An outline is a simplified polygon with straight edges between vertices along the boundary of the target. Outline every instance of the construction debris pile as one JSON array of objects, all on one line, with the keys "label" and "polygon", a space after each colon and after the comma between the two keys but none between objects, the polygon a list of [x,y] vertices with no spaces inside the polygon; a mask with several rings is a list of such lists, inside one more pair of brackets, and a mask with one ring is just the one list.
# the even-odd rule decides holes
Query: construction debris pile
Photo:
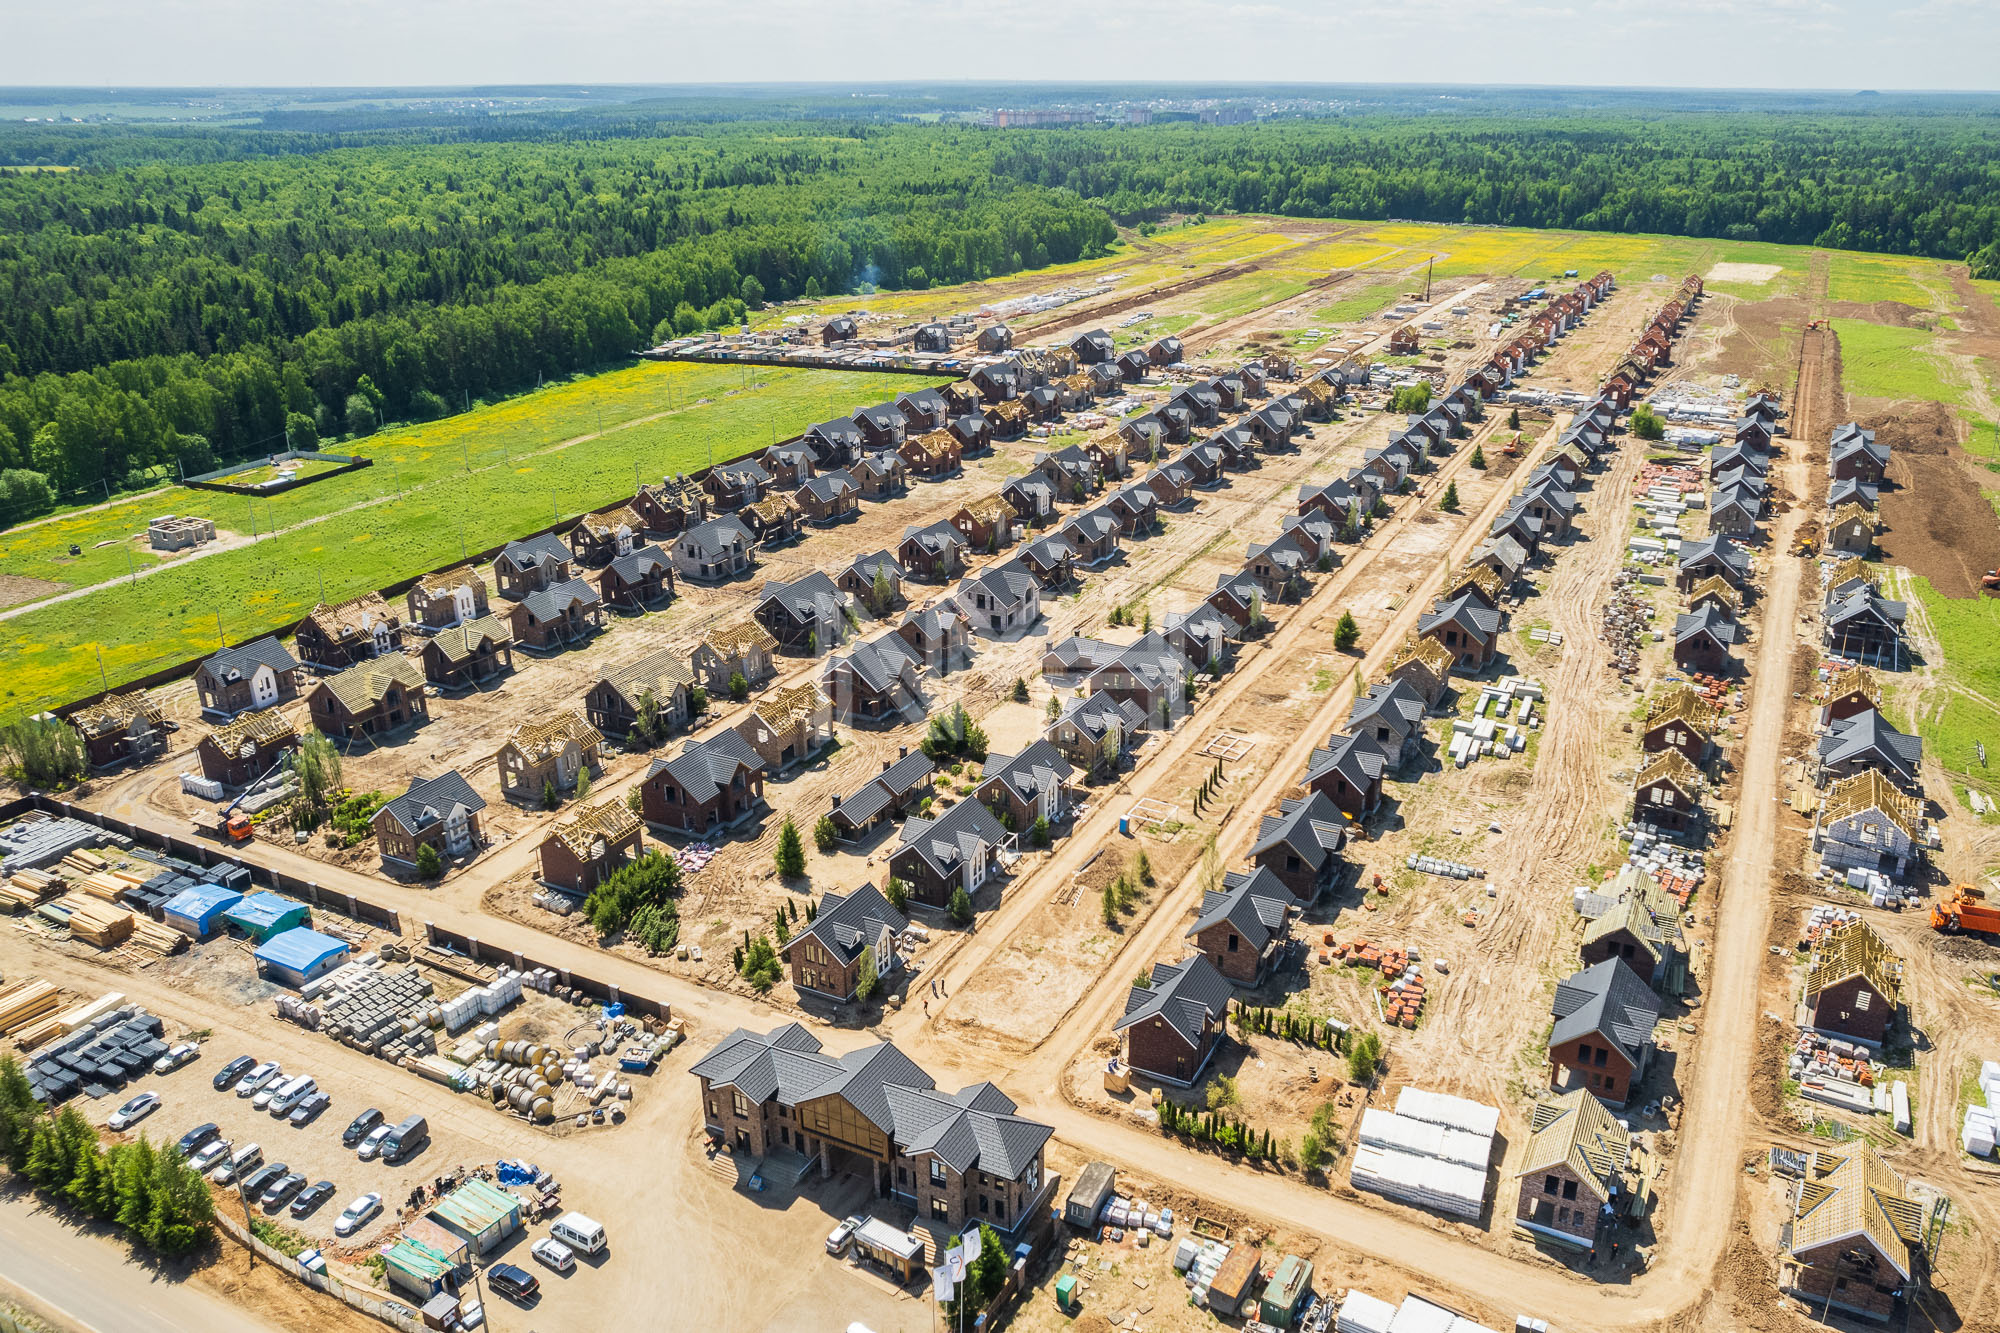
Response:
[{"label": "construction debris pile", "polygon": [[1358,939],[1335,946],[1334,953],[1341,961],[1352,965],[1379,969],[1385,978],[1378,989],[1378,1005],[1385,1024],[1414,1029],[1418,1023],[1426,996],[1426,985],[1421,971],[1422,959],[1415,949],[1378,948],[1365,939]]},{"label": "construction debris pile", "polygon": [[717,848],[705,842],[694,842],[685,847],[672,849],[672,854],[684,875],[693,875],[704,869],[717,854]]},{"label": "construction debris pile", "polygon": [[1886,1067],[1859,1044],[1802,1030],[1787,1061],[1787,1076],[1798,1083],[1800,1097],[1862,1115],[1889,1114],[1898,1133],[1910,1135],[1912,1126],[1909,1093],[1906,1081],[1883,1079]]},{"label": "construction debris pile", "polygon": [[1619,829],[1620,840],[1629,840],[1627,864],[1651,877],[1685,909],[1689,900],[1700,887],[1705,877],[1705,855],[1701,850],[1677,845],[1633,821]]},{"label": "construction debris pile", "polygon": [[1622,679],[1630,679],[1638,670],[1642,637],[1650,633],[1650,623],[1657,611],[1642,595],[1639,588],[1637,571],[1622,567],[1615,577],[1611,596],[1601,610],[1603,626],[1599,638],[1611,649],[1607,666]]},{"label": "construction debris pile", "polygon": [[1448,752],[1455,766],[1462,769],[1476,758],[1509,756],[1525,750],[1526,731],[1538,725],[1534,720],[1534,706],[1544,697],[1540,683],[1525,678],[1511,676],[1483,686],[1469,718],[1455,719]]}]

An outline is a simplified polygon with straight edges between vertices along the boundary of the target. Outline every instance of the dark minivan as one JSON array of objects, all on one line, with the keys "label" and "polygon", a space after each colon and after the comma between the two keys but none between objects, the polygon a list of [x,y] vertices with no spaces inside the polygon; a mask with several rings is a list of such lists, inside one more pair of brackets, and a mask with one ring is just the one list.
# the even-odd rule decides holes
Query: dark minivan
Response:
[{"label": "dark minivan", "polygon": [[395,1163],[412,1154],[428,1140],[428,1128],[426,1119],[420,1115],[414,1115],[401,1122],[391,1130],[382,1145],[380,1156],[386,1162]]},{"label": "dark minivan", "polygon": [[342,1134],[342,1146],[351,1148],[358,1144],[373,1129],[385,1119],[383,1112],[376,1108],[369,1108],[354,1119]]}]

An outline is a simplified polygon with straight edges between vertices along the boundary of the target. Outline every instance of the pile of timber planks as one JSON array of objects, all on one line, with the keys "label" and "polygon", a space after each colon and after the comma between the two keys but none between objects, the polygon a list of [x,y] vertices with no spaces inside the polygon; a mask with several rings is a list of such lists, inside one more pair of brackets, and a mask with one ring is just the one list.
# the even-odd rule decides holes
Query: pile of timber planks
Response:
[{"label": "pile of timber planks", "polygon": [[108,948],[122,944],[132,936],[135,926],[134,913],[72,892],[61,900],[61,905],[69,909],[69,926],[73,936],[97,947]]},{"label": "pile of timber planks", "polygon": [[57,986],[45,981],[31,978],[0,990],[0,1035],[12,1035],[20,1029],[36,1024],[53,1013],[60,1001]]},{"label": "pile of timber planks", "polygon": [[60,888],[63,882],[60,876],[41,870],[28,869],[17,872],[0,883],[0,911],[15,912],[31,910],[44,899]]},{"label": "pile of timber planks", "polygon": [[187,946],[189,938],[180,931],[135,914],[131,943],[158,955],[169,955],[177,953]]}]

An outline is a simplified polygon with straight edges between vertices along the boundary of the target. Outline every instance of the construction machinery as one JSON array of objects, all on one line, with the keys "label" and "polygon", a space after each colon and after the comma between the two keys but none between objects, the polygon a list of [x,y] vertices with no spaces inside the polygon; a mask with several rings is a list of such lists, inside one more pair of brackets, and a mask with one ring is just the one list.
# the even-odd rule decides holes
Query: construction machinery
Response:
[{"label": "construction machinery", "polygon": [[252,838],[253,832],[252,822],[248,815],[240,811],[233,811],[228,816],[223,826],[223,831],[230,840],[239,843],[247,842]]},{"label": "construction machinery", "polygon": [[1969,884],[1962,883],[1953,886],[1950,896],[1939,902],[1932,910],[1930,924],[1934,930],[1947,934],[1965,932],[2000,935],[2000,906],[1987,901],[1984,891]]},{"label": "construction machinery", "polygon": [[2000,592],[2000,570],[1989,570],[1981,577],[1981,587],[1988,591]]}]

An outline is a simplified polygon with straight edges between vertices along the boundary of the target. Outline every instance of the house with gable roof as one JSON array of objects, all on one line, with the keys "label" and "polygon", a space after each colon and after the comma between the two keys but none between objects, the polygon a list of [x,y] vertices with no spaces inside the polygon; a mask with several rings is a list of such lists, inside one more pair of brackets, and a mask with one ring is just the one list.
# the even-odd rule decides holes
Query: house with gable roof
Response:
[{"label": "house with gable roof", "polygon": [[695,678],[682,653],[670,648],[655,651],[625,665],[605,667],[585,696],[585,712],[590,723],[604,736],[627,738],[637,721],[642,702],[650,700],[655,737],[664,736],[687,726],[692,718],[692,694]]},{"label": "house with gable roof", "polygon": [[1129,750],[1136,748],[1138,734],[1146,730],[1150,721],[1143,708],[1135,702],[1098,691],[1085,698],[1069,700],[1043,736],[1065,758],[1078,767],[1101,778],[1115,775]]},{"label": "house with gable roof", "polygon": [[1830,599],[1822,614],[1824,643],[1830,652],[1841,656],[1900,668],[1903,663],[1903,637],[1908,608],[1904,602],[1884,598],[1872,585],[1864,584],[1845,595]]},{"label": "house with gable roof", "polygon": [[1264,815],[1249,856],[1254,866],[1270,870],[1302,906],[1309,906],[1336,882],[1344,862],[1339,853],[1347,840],[1348,821],[1332,798],[1316,792],[1304,797],[1281,800],[1277,813]]},{"label": "house with gable roof", "polygon": [[1680,905],[1654,877],[1635,866],[1625,865],[1599,898],[1601,910],[1587,921],[1579,947],[1579,961],[1587,968],[1614,958],[1622,961],[1650,985],[1663,994],[1680,994],[1685,977],[1687,948],[1680,922]]},{"label": "house with gable roof", "polygon": [[1254,987],[1262,983],[1288,936],[1288,925],[1294,902],[1291,892],[1267,869],[1229,873],[1222,889],[1205,893],[1194,922],[1183,937],[1223,975],[1238,985]]},{"label": "house with gable roof", "polygon": [[673,543],[672,556],[682,579],[705,583],[721,583],[747,573],[755,564],[754,552],[759,538],[736,514],[727,514],[698,524],[682,532]]},{"label": "house with gable roof", "polygon": [[569,540],[578,563],[588,567],[601,567],[616,557],[629,553],[644,542],[645,522],[630,506],[619,506],[602,513],[586,513],[569,532]]},{"label": "house with gable roof", "polygon": [[504,796],[540,809],[546,786],[552,783],[559,792],[573,790],[585,770],[595,775],[600,771],[603,736],[575,709],[562,709],[518,725],[496,753],[495,760]]},{"label": "house with gable roof", "polygon": [[947,908],[954,890],[961,888],[974,897],[980,888],[1001,871],[1001,853],[1015,847],[1015,839],[979,800],[961,800],[937,818],[909,817],[903,825],[899,845],[890,856],[890,872],[907,885],[911,900],[938,909]]},{"label": "house with gable roof", "polygon": [[1829,477],[1838,480],[1856,480],[1879,486],[1884,482],[1890,455],[1889,446],[1876,443],[1875,430],[1859,427],[1857,423],[1850,422],[1834,428],[1829,445]]},{"label": "house with gable roof", "polygon": [[598,576],[599,594],[606,605],[617,610],[642,611],[657,608],[672,598],[674,591],[674,572],[670,557],[658,545],[647,544],[612,558]]},{"label": "house with gable roof", "polygon": [[518,601],[535,592],[572,580],[575,557],[570,548],[552,533],[542,533],[530,538],[509,542],[495,558],[493,566],[496,583],[500,596]]},{"label": "house with gable roof", "polygon": [[1655,754],[1634,780],[1633,819],[1666,831],[1684,832],[1698,823],[1701,811],[1700,800],[1703,785],[1700,773],[1677,749],[1667,749]]},{"label": "house with gable roof", "polygon": [[1875,769],[1866,769],[1831,784],[1815,809],[1812,846],[1820,853],[1823,864],[1837,871],[1859,868],[1903,879],[1919,866],[1927,843],[1924,835],[1923,802],[1901,791]]},{"label": "house with gable roof", "polygon": [[834,794],[828,816],[842,839],[851,842],[862,838],[881,825],[903,817],[933,791],[934,763],[927,755],[903,745],[896,760],[882,760],[882,769],[852,792]]},{"label": "house with gable roof", "polygon": [[1376,684],[1353,703],[1347,723],[1348,734],[1367,739],[1388,758],[1392,768],[1420,760],[1426,736],[1424,722],[1430,705],[1412,684],[1393,678]]},{"label": "house with gable roof", "polygon": [[297,698],[300,663],[271,635],[250,642],[223,649],[207,658],[196,670],[194,679],[204,712],[231,719],[244,711],[269,709]]},{"label": "house with gable roof", "polygon": [[761,760],[766,773],[777,775],[818,755],[834,738],[832,703],[818,685],[810,682],[798,686],[780,687],[756,702],[735,729]]},{"label": "house with gable roof", "polygon": [[1735,664],[1729,653],[1738,639],[1738,625],[1712,601],[1704,604],[1701,610],[1677,615],[1673,632],[1672,656],[1675,664],[1685,670],[1721,673],[1732,670]]},{"label": "house with gable roof", "polygon": [[926,669],[917,649],[893,631],[856,644],[849,652],[828,658],[820,678],[821,688],[831,701],[834,718],[858,726],[898,725],[922,720],[926,707],[923,684]]},{"label": "house with gable roof", "polygon": [[1437,602],[1431,611],[1418,619],[1418,637],[1437,641],[1453,654],[1455,669],[1475,674],[1490,665],[1496,656],[1503,620],[1502,614],[1468,593],[1449,600]]},{"label": "house with gable roof", "polygon": [[415,871],[420,847],[432,846],[445,861],[474,852],[483,844],[479,815],[487,805],[458,771],[449,770],[432,778],[414,778],[405,793],[379,808],[371,820],[384,868],[399,875]]},{"label": "house with gable roof", "polygon": [[1041,584],[1023,559],[1011,559],[1001,564],[990,565],[960,582],[951,595],[970,632],[1000,639],[1015,637],[1029,630],[1041,617]]},{"label": "house with gable roof", "polygon": [[693,1064],[690,1071],[698,1080],[705,1131],[711,1140],[751,1160],[788,1154],[818,1166],[823,1178],[838,1170],[863,1174],[878,1197],[891,1197],[913,1210],[921,1225],[954,1235],[977,1223],[1010,1235],[1031,1218],[1044,1214],[1058,1177],[1044,1172],[1043,1152],[1053,1128],[1015,1115],[1016,1105],[990,1083],[975,1084],[949,1095],[890,1042],[862,1048],[835,1059],[805,1027],[791,1022],[765,1035],[738,1028]]},{"label": "house with gable roof", "polygon": [[72,712],[68,719],[83,739],[89,764],[94,769],[108,768],[129,759],[141,764],[164,753],[167,747],[165,717],[160,705],[141,689],[107,695]]},{"label": "house with gable roof", "polygon": [[1071,815],[1075,795],[1071,780],[1076,773],[1073,766],[1051,742],[1039,738],[1014,755],[989,754],[982,765],[980,782],[972,797],[1003,816],[1003,827],[1010,819],[1016,835],[1028,833],[1038,818],[1057,826]]},{"label": "house with gable roof", "polygon": [[1802,988],[1803,1027],[1880,1047],[1899,1004],[1904,967],[1889,945],[1866,920],[1856,919],[1832,927],[1814,943]]},{"label": "house with gable roof", "polygon": [[1617,1226],[1619,1210],[1634,1188],[1627,1175],[1632,1160],[1630,1131],[1587,1089],[1579,1088],[1561,1096],[1541,1099],[1532,1111],[1528,1144],[1515,1178],[1519,1181],[1515,1222],[1538,1236],[1574,1249],[1596,1251],[1601,1233],[1608,1243]]},{"label": "house with gable roof", "polygon": [[319,603],[306,615],[295,630],[295,651],[302,662],[338,671],[385,654],[399,651],[403,640],[401,620],[378,592],[372,592],[336,605]]},{"label": "house with gable roof", "polygon": [[487,616],[489,608],[488,589],[482,576],[470,564],[420,578],[405,594],[410,623],[432,629],[440,629]]},{"label": "house with gable roof", "polygon": [[689,651],[688,661],[698,680],[712,697],[727,696],[732,676],[740,674],[753,690],[776,674],[773,656],[778,642],[764,626],[753,619],[745,619],[712,631]]},{"label": "house with gable roof", "polygon": [[298,748],[301,740],[296,727],[276,709],[245,711],[201,738],[197,745],[197,756],[204,776],[227,787],[242,787],[273,769],[284,756]]},{"label": "house with gable roof", "polygon": [[612,797],[572,812],[551,829],[538,848],[540,881],[578,895],[586,894],[611,874],[640,855],[643,848],[643,826],[620,798]]},{"label": "house with gable roof", "polygon": [[1124,1013],[1113,1025],[1113,1032],[1123,1036],[1127,1063],[1134,1071],[1164,1083],[1187,1087],[1197,1082],[1222,1037],[1233,989],[1230,981],[1202,954],[1177,963],[1155,963],[1147,986],[1132,986]]},{"label": "house with gable roof", "polygon": [[1804,1178],[1791,1196],[1791,1214],[1783,1233],[1787,1241],[1779,1259],[1779,1289],[1822,1313],[1832,1310],[1877,1321],[1890,1320],[1900,1303],[1914,1304],[1929,1281],[1928,1206],[1914,1198],[1901,1177],[1880,1158],[1872,1144],[1862,1140],[1840,1154],[1824,1148],[1810,1153]]},{"label": "house with gable roof", "polygon": [[846,638],[849,598],[823,570],[813,569],[801,579],[789,582],[769,580],[760,591],[752,614],[776,640],[779,646],[806,652],[828,652]]},{"label": "house with gable roof", "polygon": [[1680,684],[1652,703],[1640,728],[1642,750],[1649,756],[1671,748],[1679,752],[1690,762],[1698,766],[1706,762],[1720,725],[1720,714],[1692,685]]},{"label": "house with gable roof", "polygon": [[1344,734],[1337,732],[1331,735],[1326,745],[1312,751],[1302,783],[1309,790],[1329,798],[1350,818],[1359,821],[1374,813],[1381,801],[1384,776],[1389,766],[1389,756],[1372,738],[1361,734]]},{"label": "house with gable roof", "polygon": [[573,579],[530,593],[508,609],[510,633],[517,646],[544,651],[575,645],[604,628],[603,602],[597,590],[581,579]]},{"label": "house with gable roof", "polygon": [[1390,681],[1404,683],[1417,693],[1431,710],[1438,708],[1444,697],[1451,689],[1451,669],[1457,659],[1453,651],[1437,640],[1430,638],[1416,638],[1406,644],[1384,671]]},{"label": "house with gable roof", "polygon": [[1614,958],[1590,966],[1558,984],[1553,1004],[1555,1021],[1548,1042],[1552,1089],[1560,1093],[1584,1087],[1609,1105],[1623,1108],[1641,1085],[1654,1051],[1653,1032],[1662,1012],[1662,1003],[1648,983],[1621,959]]},{"label": "house with gable roof", "polygon": [[712,838],[754,817],[764,805],[764,761],[736,730],[726,728],[703,740],[688,740],[677,757],[654,761],[639,785],[642,819],[656,828]]},{"label": "house with gable roof", "polygon": [[425,679],[447,690],[469,687],[512,671],[512,637],[504,624],[493,616],[483,616],[439,631],[424,641],[421,657]]},{"label": "house with gable roof", "polygon": [[1820,739],[1818,749],[1820,785],[1869,769],[1876,770],[1907,791],[1918,788],[1923,743],[1919,736],[1900,732],[1879,712],[1871,709],[1832,723]]},{"label": "house with gable roof", "polygon": [[895,940],[910,924],[870,882],[844,894],[829,890],[823,895],[813,918],[798,929],[778,952],[789,968],[792,982],[797,991],[843,1003],[855,998],[864,954],[869,954],[879,987],[891,986],[903,966]]},{"label": "house with gable roof", "polygon": [[314,725],[325,735],[349,743],[359,738],[378,736],[429,721],[424,675],[412,658],[396,651],[317,680],[307,692],[308,709]]}]

